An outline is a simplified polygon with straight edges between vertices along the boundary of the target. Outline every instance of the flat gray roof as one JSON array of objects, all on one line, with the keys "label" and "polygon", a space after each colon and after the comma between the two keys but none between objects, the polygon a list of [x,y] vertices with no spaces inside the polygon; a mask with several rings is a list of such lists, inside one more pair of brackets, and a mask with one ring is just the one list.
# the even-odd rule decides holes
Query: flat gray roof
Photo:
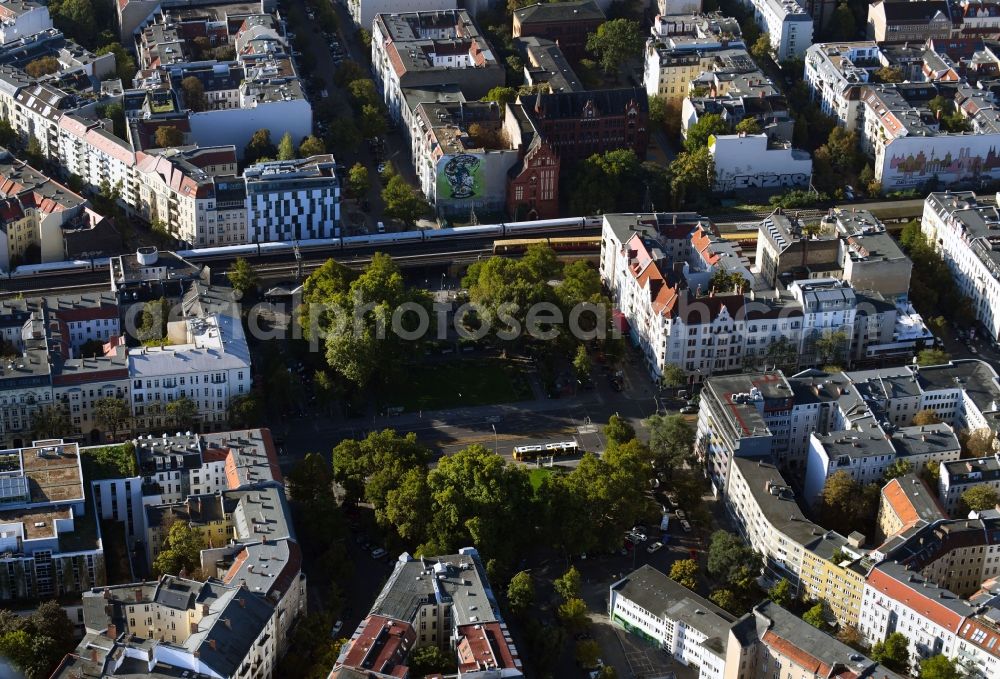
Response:
[{"label": "flat gray roof", "polygon": [[612,585],[611,589],[621,596],[662,619],[679,620],[707,636],[701,645],[721,657],[725,655],[725,647],[729,630],[736,618],[711,602],[673,580],[647,563]]}]

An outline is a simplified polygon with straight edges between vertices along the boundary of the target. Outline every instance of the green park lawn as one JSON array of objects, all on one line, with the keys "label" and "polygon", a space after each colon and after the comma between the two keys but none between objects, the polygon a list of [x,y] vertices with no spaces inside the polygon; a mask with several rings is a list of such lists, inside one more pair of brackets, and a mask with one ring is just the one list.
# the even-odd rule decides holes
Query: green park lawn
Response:
[{"label": "green park lawn", "polygon": [[518,367],[500,359],[461,359],[445,362],[419,365],[406,369],[386,401],[389,407],[403,407],[407,412],[507,403],[531,399],[532,395],[530,386]]}]

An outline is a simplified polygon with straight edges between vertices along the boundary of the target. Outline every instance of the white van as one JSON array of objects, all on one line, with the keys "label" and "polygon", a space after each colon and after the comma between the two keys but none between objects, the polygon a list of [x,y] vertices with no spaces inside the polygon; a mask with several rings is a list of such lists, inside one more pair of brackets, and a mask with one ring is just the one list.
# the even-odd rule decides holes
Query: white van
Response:
[{"label": "white van", "polygon": [[377,224],[377,232],[381,234],[386,232],[384,222],[380,221]]}]

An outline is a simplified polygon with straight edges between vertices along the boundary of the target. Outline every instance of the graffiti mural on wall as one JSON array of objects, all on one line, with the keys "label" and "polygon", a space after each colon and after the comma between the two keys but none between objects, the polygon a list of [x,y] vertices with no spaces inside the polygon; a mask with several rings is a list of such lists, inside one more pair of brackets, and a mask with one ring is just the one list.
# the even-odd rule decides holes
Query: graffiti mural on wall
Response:
[{"label": "graffiti mural on wall", "polygon": [[917,186],[935,177],[943,181],[956,181],[975,178],[984,175],[993,175],[1000,170],[1000,155],[993,147],[984,155],[973,155],[971,148],[967,146],[958,149],[957,155],[950,151],[938,156],[934,147],[929,151],[921,150],[916,153],[896,154],[889,156],[888,167],[888,176],[883,177],[883,184],[894,186]]},{"label": "graffiti mural on wall", "polygon": [[810,175],[805,173],[789,173],[785,174],[769,173],[762,173],[758,174],[722,176],[716,176],[716,190],[723,191],[733,191],[747,189],[762,189],[800,187],[808,187],[810,180]]},{"label": "graffiti mural on wall", "polygon": [[439,172],[438,179],[438,188],[439,196],[455,199],[467,199],[482,193],[482,184],[480,175],[481,161],[479,157],[469,154],[461,154],[448,159]]}]

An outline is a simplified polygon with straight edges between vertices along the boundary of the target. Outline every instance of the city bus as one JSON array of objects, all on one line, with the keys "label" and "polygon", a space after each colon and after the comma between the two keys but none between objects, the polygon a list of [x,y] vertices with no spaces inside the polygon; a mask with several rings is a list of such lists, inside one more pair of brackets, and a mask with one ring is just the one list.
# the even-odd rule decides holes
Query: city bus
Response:
[{"label": "city bus", "polygon": [[513,459],[516,461],[528,461],[537,459],[539,457],[554,457],[559,456],[574,455],[580,453],[580,447],[576,441],[565,441],[563,442],[555,442],[542,445],[532,445],[518,446],[513,449]]}]

